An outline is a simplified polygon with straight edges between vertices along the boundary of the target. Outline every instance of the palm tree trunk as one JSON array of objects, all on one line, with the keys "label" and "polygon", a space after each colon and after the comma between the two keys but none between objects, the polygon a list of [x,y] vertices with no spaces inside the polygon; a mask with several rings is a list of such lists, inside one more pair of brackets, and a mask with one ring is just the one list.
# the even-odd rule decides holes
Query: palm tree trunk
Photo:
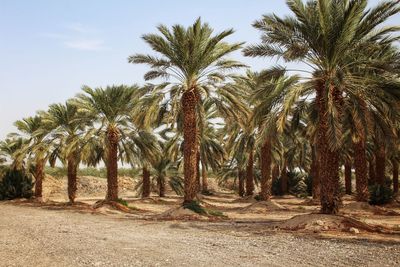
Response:
[{"label": "palm tree trunk", "polygon": [[393,159],[392,161],[392,165],[393,171],[392,169],[393,179],[393,191],[396,195],[398,193],[399,189],[399,163],[398,161]]},{"label": "palm tree trunk", "polygon": [[201,161],[202,177],[202,190],[203,192],[207,192],[208,190],[208,181],[206,165],[202,159]]},{"label": "palm tree trunk", "polygon": [[142,184],[142,198],[148,198],[150,195],[150,185],[151,187],[150,178],[150,172],[145,165],[144,167],[143,165],[142,172],[143,179]]},{"label": "palm tree trunk", "polygon": [[280,169],[279,171],[279,166],[278,164],[274,164],[272,170],[272,183],[279,177]]},{"label": "palm tree trunk", "polygon": [[271,144],[269,140],[267,140],[261,148],[261,163],[260,161],[261,167],[261,185],[260,200],[265,201],[269,200],[271,196],[271,148]]},{"label": "palm tree trunk", "polygon": [[183,115],[184,149],[183,153],[184,157],[184,203],[189,203],[193,201],[197,194],[196,187],[197,161],[197,154],[198,146],[196,138],[197,131],[196,118],[196,106],[198,99],[196,94],[195,89],[185,91],[183,94],[181,102],[182,102]]},{"label": "palm tree trunk", "polygon": [[108,144],[107,155],[107,192],[106,201],[118,201],[118,150],[119,134],[116,128],[109,127],[107,131]]},{"label": "palm tree trunk", "polygon": [[[339,164],[340,156],[338,151],[332,150],[329,146],[329,141],[327,133],[328,131],[328,122],[325,93],[325,82],[323,80],[318,86],[316,94],[316,99],[318,107],[318,113],[319,121],[317,126],[318,136],[318,142],[317,146],[319,159],[319,174],[321,185],[320,194],[321,192],[321,213],[326,214],[337,214],[339,210],[339,206],[341,202],[340,196],[339,175]],[[332,94],[335,94],[335,88],[329,88]]]},{"label": "palm tree trunk", "polygon": [[369,177],[369,184],[375,184],[376,182],[376,176],[375,169],[374,158],[371,158],[369,161],[368,165],[369,169],[368,173]]},{"label": "palm tree trunk", "polygon": [[200,164],[200,153],[198,150],[197,154],[196,165],[196,192],[200,193],[201,189],[201,181]]},{"label": "palm tree trunk", "polygon": [[287,194],[288,192],[288,180],[287,165],[285,159],[284,162],[284,166],[282,167],[281,174],[281,191],[283,195]]},{"label": "palm tree trunk", "polygon": [[312,156],[311,169],[310,174],[311,172],[312,184],[312,195],[314,200],[320,200],[320,185],[319,166],[319,162],[317,152],[315,147],[312,151]]},{"label": "palm tree trunk", "polygon": [[159,196],[161,197],[165,197],[165,178],[160,176],[158,176],[157,181],[159,189]]},{"label": "palm tree trunk", "polygon": [[245,172],[243,170],[239,170],[238,173],[238,193],[240,197],[243,197],[245,194]]},{"label": "palm tree trunk", "polygon": [[345,191],[347,195],[351,195],[352,193],[352,178],[351,180],[352,172],[352,167],[351,162],[347,161],[344,166],[345,184]]},{"label": "palm tree trunk", "polygon": [[43,185],[44,173],[45,159],[38,157],[36,161],[35,176],[35,197],[39,200],[41,200],[43,191]]},{"label": "palm tree trunk", "polygon": [[385,183],[385,171],[386,159],[385,148],[384,144],[380,143],[375,155],[376,161],[376,172],[375,170],[376,176],[376,182],[380,185],[384,185]]},{"label": "palm tree trunk", "polygon": [[75,201],[77,189],[77,171],[78,165],[75,158],[75,154],[74,156],[73,154],[69,156],[67,163],[67,168],[68,188],[68,196],[70,203],[74,203]]},{"label": "palm tree trunk", "polygon": [[246,196],[250,196],[253,195],[254,191],[254,166],[253,168],[254,163],[253,156],[253,152],[251,151],[249,155],[249,159],[248,164],[246,170]]},{"label": "palm tree trunk", "polygon": [[367,202],[369,198],[368,184],[367,171],[367,161],[366,156],[365,141],[361,140],[358,142],[354,143],[354,162],[356,181],[356,200],[359,201],[363,202]]}]

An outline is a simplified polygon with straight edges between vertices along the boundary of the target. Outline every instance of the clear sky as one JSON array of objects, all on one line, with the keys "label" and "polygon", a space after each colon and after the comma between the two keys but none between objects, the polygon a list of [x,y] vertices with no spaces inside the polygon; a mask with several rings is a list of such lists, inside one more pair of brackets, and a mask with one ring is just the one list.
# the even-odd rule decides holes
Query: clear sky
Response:
[{"label": "clear sky", "polygon": [[[94,87],[115,84],[123,84],[143,83],[143,75],[147,68],[142,66],[127,64],[127,56],[140,52],[151,52],[140,36],[145,33],[155,32],[155,26],[161,23],[168,25],[178,24],[189,25],[199,16],[218,31],[233,27],[236,31],[229,41],[245,41],[249,43],[259,42],[259,33],[251,27],[251,23],[266,13],[275,13],[281,15],[290,13],[283,0],[104,0],[0,0],[0,139],[4,138],[9,132],[14,131],[13,122],[26,116],[34,115],[37,110],[45,110],[50,103],[62,102],[76,95],[83,84]],[[234,57],[257,69],[272,65],[274,61],[263,59],[247,59],[236,53]],[[398,15],[390,24],[400,24],[400,19]],[[371,5],[379,0],[370,0]]]}]

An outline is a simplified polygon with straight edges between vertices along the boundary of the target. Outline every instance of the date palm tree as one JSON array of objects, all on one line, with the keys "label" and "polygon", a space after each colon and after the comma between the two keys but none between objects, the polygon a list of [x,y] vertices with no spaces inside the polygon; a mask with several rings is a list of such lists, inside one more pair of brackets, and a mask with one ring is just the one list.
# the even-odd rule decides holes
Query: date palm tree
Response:
[{"label": "date palm tree", "polygon": [[147,34],[143,36],[144,41],[160,56],[137,54],[128,58],[129,62],[149,65],[152,69],[143,77],[147,80],[159,78],[170,79],[174,80],[164,84],[165,90],[169,92],[174,113],[178,114],[182,112],[183,118],[184,152],[184,203],[189,203],[193,201],[196,195],[196,181],[198,146],[196,137],[198,133],[196,109],[202,96],[207,97],[216,83],[223,81],[226,76],[224,72],[244,66],[237,61],[226,59],[227,55],[241,48],[241,43],[230,44],[222,40],[232,34],[234,30],[229,30],[213,35],[213,29],[207,24],[203,24],[199,17],[192,26],[186,28],[180,25],[175,25],[170,29],[163,25],[157,27],[160,34]]},{"label": "date palm tree", "polygon": [[11,134],[5,140],[0,142],[0,156],[2,163],[3,164],[7,162],[7,160],[11,160],[10,168],[17,169],[19,170],[24,168],[24,163],[23,159],[19,158],[17,154],[20,150],[24,147],[28,140],[22,137],[18,137]]},{"label": "date palm tree", "polygon": [[125,151],[120,149],[119,146],[125,139],[127,135],[125,131],[129,123],[129,116],[132,110],[133,100],[138,90],[137,86],[128,87],[128,86],[121,86],[111,86],[104,88],[97,88],[93,89],[84,85],[83,90],[84,93],[79,94],[73,102],[77,107],[80,114],[80,123],[93,123],[93,126],[96,130],[96,134],[100,138],[98,143],[103,147],[104,154],[102,156],[105,161],[107,172],[107,190],[106,201],[118,201],[118,160]]},{"label": "date palm tree", "polygon": [[[54,104],[50,105],[48,111],[42,114],[43,120],[43,124],[49,129],[51,129],[51,133],[49,137],[58,146],[60,151],[58,156],[62,162],[66,162],[67,169],[68,189],[68,196],[70,203],[74,203],[76,197],[77,185],[77,174],[79,165],[81,161],[82,148],[87,140],[85,140],[84,130],[86,125],[81,123],[78,119],[78,107],[69,101],[68,100],[65,104]],[[87,137],[91,135],[90,134],[85,136]]]},{"label": "date palm tree", "polygon": [[[308,88],[312,87],[316,93],[315,102],[318,106],[317,145],[321,183],[321,213],[334,214],[338,212],[340,202],[339,183],[339,166],[343,132],[342,123],[344,92],[369,88],[362,76],[352,72],[352,66],[361,66],[366,69],[376,69],[379,65],[356,55],[361,53],[377,51],[389,45],[398,38],[391,33],[398,31],[398,27],[392,27],[380,28],[379,26],[390,17],[399,12],[399,4],[395,1],[386,1],[382,2],[372,9],[367,9],[367,0],[315,0],[304,3],[300,0],[288,0],[287,3],[294,15],[283,18],[273,15],[266,15],[253,25],[262,32],[262,44],[248,46],[243,53],[248,56],[279,57],[286,61],[301,61],[311,69],[312,78],[310,79]],[[302,95],[300,88],[295,95],[298,97]]]},{"label": "date palm tree", "polygon": [[28,156],[33,156],[34,163],[33,165],[33,175],[35,179],[35,190],[34,195],[37,200],[40,201],[42,200],[43,187],[43,181],[45,177],[44,169],[46,162],[51,155],[49,148],[51,144],[50,144],[44,140],[47,134],[47,132],[44,126],[41,116],[37,115],[36,116],[25,118],[21,120],[16,121],[15,124],[16,127],[19,131],[27,140],[21,148],[16,152],[17,156],[17,161],[21,161]]}]

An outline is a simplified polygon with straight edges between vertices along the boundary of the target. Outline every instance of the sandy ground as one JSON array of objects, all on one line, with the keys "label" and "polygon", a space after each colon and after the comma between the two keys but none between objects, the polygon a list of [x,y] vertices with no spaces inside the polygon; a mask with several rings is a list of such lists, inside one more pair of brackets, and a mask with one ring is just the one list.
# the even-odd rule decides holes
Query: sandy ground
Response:
[{"label": "sandy ground", "polygon": [[[66,180],[49,177],[44,182],[45,203],[38,203],[30,201],[18,201],[0,202],[0,266],[400,266],[400,205],[396,203],[385,208],[376,208],[363,203],[357,203],[349,196],[345,197],[341,217],[332,217],[316,214],[320,206],[307,200],[288,196],[276,198],[270,203],[257,202],[252,198],[240,199],[233,193],[214,185],[216,191],[215,195],[199,197],[202,205],[210,210],[222,212],[224,217],[212,217],[169,219],[161,216],[179,207],[182,199],[169,191],[168,197],[160,198],[154,195],[147,199],[140,199],[134,191],[135,180],[127,177],[120,179],[120,196],[127,201],[130,208],[129,212],[123,212],[107,207],[93,209],[93,204],[104,197],[106,186],[105,179],[93,177],[82,177],[78,186],[78,204],[74,206],[66,205]],[[385,230],[379,233],[357,226],[358,233],[351,233],[350,226],[340,220],[345,217],[355,218],[360,222]]]},{"label": "sandy ground", "polygon": [[71,211],[10,205],[2,203],[0,207],[0,266],[400,266],[400,243],[367,241],[363,240],[351,241],[298,236],[286,233],[259,233],[245,230],[248,225],[235,226],[232,222],[207,223],[203,222],[179,222],[173,221],[153,222],[82,213]]}]

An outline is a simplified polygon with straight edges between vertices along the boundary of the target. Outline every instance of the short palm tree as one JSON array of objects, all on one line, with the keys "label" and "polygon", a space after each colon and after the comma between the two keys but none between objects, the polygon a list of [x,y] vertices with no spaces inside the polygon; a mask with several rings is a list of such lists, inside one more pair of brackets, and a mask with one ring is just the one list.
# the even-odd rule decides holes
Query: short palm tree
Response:
[{"label": "short palm tree", "polygon": [[165,84],[165,88],[170,94],[171,101],[177,105],[172,105],[176,114],[183,113],[184,153],[184,172],[185,186],[184,203],[192,202],[196,195],[196,182],[198,145],[196,136],[198,132],[196,110],[202,95],[206,97],[214,87],[215,83],[223,81],[226,72],[244,65],[232,60],[226,59],[226,55],[241,48],[242,43],[228,44],[222,40],[232,34],[234,30],[227,30],[213,36],[213,29],[207,24],[202,24],[199,18],[193,25],[187,28],[180,25],[173,26],[171,30],[163,25],[158,26],[159,34],[147,34],[142,37],[150,47],[160,55],[161,57],[139,54],[129,57],[129,62],[149,65],[152,69],[145,76],[146,80],[160,78],[173,79],[174,83]]},{"label": "short palm tree", "polygon": [[1,163],[3,164],[7,162],[7,160],[11,160],[11,165],[10,167],[14,169],[23,169],[24,167],[24,160],[19,157],[18,157],[17,153],[24,147],[28,140],[24,138],[15,136],[9,135],[5,140],[0,142],[0,153]]},{"label": "short palm tree", "polygon": [[118,148],[126,138],[127,133],[124,130],[129,126],[129,116],[132,109],[133,100],[138,90],[137,86],[130,87],[126,86],[112,86],[104,88],[99,88],[93,89],[86,86],[82,88],[84,93],[78,95],[73,104],[77,106],[81,123],[91,123],[96,130],[96,134],[100,137],[100,142],[104,149],[103,160],[104,158],[107,171],[107,190],[106,201],[118,201],[118,160],[125,151]]},{"label": "short palm tree", "polygon": [[33,165],[34,169],[33,174],[35,178],[35,189],[34,196],[41,202],[43,190],[43,186],[42,186],[45,175],[44,169],[46,162],[50,156],[50,144],[44,140],[48,133],[43,123],[41,116],[37,115],[36,116],[23,119],[15,122],[16,128],[22,133],[24,137],[28,139],[27,141],[21,148],[17,153],[18,161],[22,161],[27,156],[33,156],[34,160],[34,164]]},{"label": "short palm tree", "polygon": [[54,104],[50,105],[48,111],[42,114],[43,120],[43,124],[46,125],[46,128],[51,129],[51,134],[50,138],[52,142],[57,143],[60,152],[58,156],[63,162],[66,162],[67,168],[68,190],[68,197],[71,203],[74,203],[76,197],[77,185],[77,173],[79,165],[81,161],[81,152],[85,142],[84,135],[85,124],[80,123],[78,119],[78,107],[69,101],[64,104]]}]

